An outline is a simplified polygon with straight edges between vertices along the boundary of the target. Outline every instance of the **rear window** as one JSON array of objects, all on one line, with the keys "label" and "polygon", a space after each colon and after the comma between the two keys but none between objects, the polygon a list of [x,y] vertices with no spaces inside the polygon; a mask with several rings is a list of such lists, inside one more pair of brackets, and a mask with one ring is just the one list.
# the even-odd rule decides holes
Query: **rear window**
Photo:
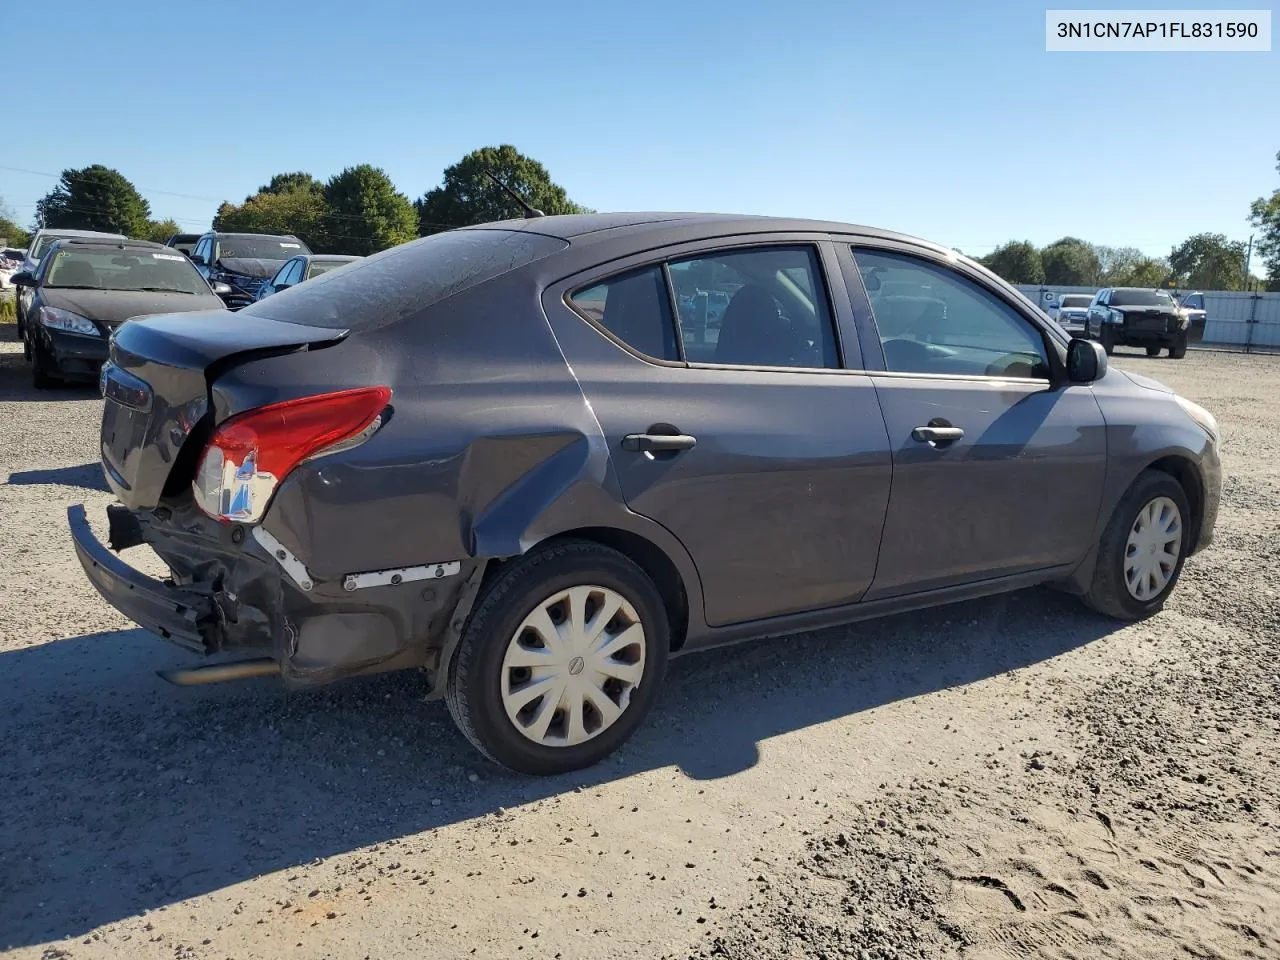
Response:
[{"label": "rear window", "polygon": [[335,270],[267,298],[241,310],[242,314],[263,316],[282,321],[336,329],[368,330],[405,319],[446,298],[567,248],[567,241],[532,233],[492,229],[462,229],[433,235],[378,253],[344,270]]}]

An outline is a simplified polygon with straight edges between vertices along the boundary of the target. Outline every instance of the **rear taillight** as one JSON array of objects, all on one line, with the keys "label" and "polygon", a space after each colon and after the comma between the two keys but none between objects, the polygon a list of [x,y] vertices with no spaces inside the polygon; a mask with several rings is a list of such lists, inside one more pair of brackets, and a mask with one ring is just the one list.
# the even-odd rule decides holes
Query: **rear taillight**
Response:
[{"label": "rear taillight", "polygon": [[309,458],[349,448],[363,442],[381,426],[381,415],[393,394],[389,387],[382,386],[341,391],[271,404],[231,417],[218,426],[203,453],[192,486],[195,502],[206,514],[220,520],[253,523],[261,519],[279,483],[301,462]]}]

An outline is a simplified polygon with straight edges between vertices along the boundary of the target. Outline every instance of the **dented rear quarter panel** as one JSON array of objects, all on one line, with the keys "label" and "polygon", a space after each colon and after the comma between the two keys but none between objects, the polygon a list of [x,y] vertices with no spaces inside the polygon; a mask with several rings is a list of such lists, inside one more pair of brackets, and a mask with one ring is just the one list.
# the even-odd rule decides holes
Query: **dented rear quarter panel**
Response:
[{"label": "dented rear quarter panel", "polygon": [[355,449],[303,463],[281,484],[262,524],[303,561],[317,580],[338,580],[346,574],[444,561],[511,557],[554,535],[593,526],[631,531],[659,544],[680,570],[688,588],[696,590],[696,572],[678,542],[652,521],[636,516],[625,508],[601,431],[541,312],[536,278],[521,270],[436,304],[414,316],[365,333],[356,332],[333,348],[269,358],[239,366],[213,383],[215,421],[262,404],[345,387],[385,384],[393,388],[390,416],[372,439]]}]

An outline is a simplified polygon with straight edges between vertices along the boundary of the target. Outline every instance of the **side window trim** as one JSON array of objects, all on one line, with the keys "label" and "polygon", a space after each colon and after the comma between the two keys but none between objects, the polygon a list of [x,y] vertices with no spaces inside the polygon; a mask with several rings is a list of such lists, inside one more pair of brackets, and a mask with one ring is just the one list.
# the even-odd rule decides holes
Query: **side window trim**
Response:
[{"label": "side window trim", "polygon": [[[1051,383],[1061,382],[1065,368],[1065,346],[1050,331],[1051,324],[1043,324],[1020,304],[986,282],[980,274],[931,250],[906,243],[854,235],[832,235],[840,252],[842,269],[854,301],[858,332],[865,356],[877,360],[879,367],[867,371],[883,376],[996,382]],[[1041,338],[1049,363],[1051,375],[1047,378],[1019,378],[978,374],[965,374],[889,371],[886,364],[878,327],[854,255],[856,249],[914,258],[939,269],[950,270],[976,286],[1012,311]]]},{"label": "side window trim", "polygon": [[[836,250],[839,245],[832,242],[828,235],[800,234],[743,234],[701,238],[620,257],[575,273],[548,284],[545,293],[635,357],[656,365],[704,369],[731,369],[833,374],[852,373],[865,374],[860,341],[850,339],[847,287]],[[679,323],[678,302],[667,264],[673,261],[713,255],[717,253],[781,247],[809,247],[814,254],[819,272],[818,280],[824,284],[838,367],[746,366],[684,360],[684,346]],[[620,275],[652,266],[660,266],[670,302],[680,360],[667,360],[642,353],[593,320],[574,305],[573,296]]]}]

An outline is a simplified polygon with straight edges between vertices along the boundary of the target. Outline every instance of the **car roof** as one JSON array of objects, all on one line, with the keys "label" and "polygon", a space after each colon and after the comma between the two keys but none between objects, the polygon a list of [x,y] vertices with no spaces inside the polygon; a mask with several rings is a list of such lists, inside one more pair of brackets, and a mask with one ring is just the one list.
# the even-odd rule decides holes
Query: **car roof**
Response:
[{"label": "car roof", "polygon": [[707,228],[708,236],[720,232],[800,232],[849,233],[925,246],[937,250],[946,250],[944,246],[913,236],[871,227],[831,221],[751,215],[683,212],[618,212],[551,216],[500,221],[466,227],[461,229],[494,229],[521,230],[571,241],[625,231],[634,234],[661,230],[675,226]]},{"label": "car roof", "polygon": [[64,238],[99,238],[128,239],[124,234],[107,232],[56,228],[41,228],[36,232],[36,236],[51,235]]},{"label": "car roof", "polygon": [[1122,287],[1117,287],[1109,288],[1114,292],[1162,292],[1169,293],[1169,291],[1158,288],[1127,286]]},{"label": "car roof", "polygon": [[345,262],[358,260],[365,258],[361,256],[349,255],[323,254],[312,254],[308,255],[300,255],[305,258],[314,261]]},{"label": "car roof", "polygon": [[273,239],[283,238],[293,240],[300,239],[291,234],[271,234],[236,231],[209,231],[199,236],[234,237],[259,237]]},{"label": "car roof", "polygon": [[84,250],[127,250],[134,249],[164,251],[171,250],[166,245],[149,241],[128,239],[118,240],[113,240],[102,238],[69,237],[59,239],[51,246],[51,250],[75,249]]}]

